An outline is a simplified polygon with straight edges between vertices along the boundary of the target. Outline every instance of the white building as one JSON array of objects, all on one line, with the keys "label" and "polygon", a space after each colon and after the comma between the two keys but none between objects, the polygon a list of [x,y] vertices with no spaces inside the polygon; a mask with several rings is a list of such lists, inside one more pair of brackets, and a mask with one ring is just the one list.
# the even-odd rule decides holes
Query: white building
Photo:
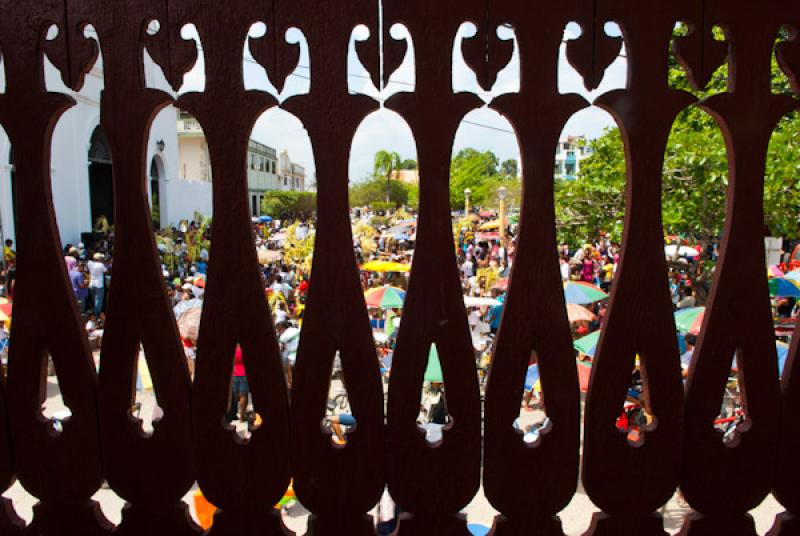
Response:
[{"label": "white building", "polygon": [[592,155],[593,152],[589,142],[584,136],[567,136],[566,139],[559,141],[557,148],[555,162],[555,177],[568,180],[572,180],[576,179],[580,171],[580,165],[582,160]]},{"label": "white building", "polygon": [[[68,94],[78,103],[62,115],[53,132],[51,171],[53,201],[62,242],[75,244],[81,241],[81,233],[92,232],[93,224],[102,213],[113,224],[113,192],[112,175],[113,163],[104,133],[100,126],[100,96],[103,85],[103,74],[101,62],[97,63],[86,77],[85,85],[78,94],[64,85],[58,71],[45,60],[45,79],[48,90]],[[162,228],[185,219],[192,220],[195,211],[210,216],[212,207],[211,182],[181,180],[178,171],[178,143],[176,131],[175,109],[170,106],[160,112],[154,119],[147,144],[147,183],[155,225]],[[13,152],[7,135],[0,128],[0,221],[4,237],[14,239],[19,231],[15,225]],[[145,55],[145,69],[148,82],[151,86],[171,92],[159,68]]]},{"label": "white building", "polygon": [[[251,139],[249,140],[246,161],[249,209],[252,217],[261,215],[261,205],[266,193],[270,191],[305,191],[305,168],[301,165],[292,162],[286,149],[278,157],[276,149]],[[190,182],[206,182],[212,180],[212,174],[208,146],[200,124],[196,119],[184,112],[179,112],[177,120],[178,145],[179,151],[179,177]]]},{"label": "white building", "polygon": [[305,191],[305,170],[304,166],[292,162],[287,151],[285,150],[280,153],[278,167],[279,181],[277,189],[281,190],[300,191]]},{"label": "white building", "polygon": [[275,149],[251,139],[248,144],[247,166],[248,188],[251,216],[261,216],[261,205],[266,191],[280,189],[277,171],[277,153]]}]

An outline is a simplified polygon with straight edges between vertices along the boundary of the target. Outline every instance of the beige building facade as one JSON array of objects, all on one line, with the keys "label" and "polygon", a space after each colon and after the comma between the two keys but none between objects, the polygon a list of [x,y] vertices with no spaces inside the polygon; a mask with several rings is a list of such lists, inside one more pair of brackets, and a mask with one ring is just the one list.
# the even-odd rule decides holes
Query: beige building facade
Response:
[{"label": "beige building facade", "polygon": [[[264,144],[251,139],[248,144],[247,162],[248,194],[248,204],[252,216],[260,216],[262,202],[267,191],[304,191],[306,186],[306,175],[304,166],[292,162],[286,149],[279,156],[275,149]],[[209,152],[206,138],[198,121],[187,113],[179,111],[177,121],[179,152],[179,175],[183,180],[209,183],[213,179]]]}]

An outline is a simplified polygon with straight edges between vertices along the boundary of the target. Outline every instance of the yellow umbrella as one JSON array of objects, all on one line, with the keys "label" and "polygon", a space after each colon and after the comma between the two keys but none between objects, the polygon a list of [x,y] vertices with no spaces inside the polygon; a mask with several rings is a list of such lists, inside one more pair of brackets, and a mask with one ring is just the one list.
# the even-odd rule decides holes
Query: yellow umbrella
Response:
[{"label": "yellow umbrella", "polygon": [[366,271],[381,272],[406,272],[410,271],[410,265],[395,262],[381,261],[372,261],[362,265],[362,270]]},{"label": "yellow umbrella", "polygon": [[[500,225],[500,219],[496,219],[485,223],[480,226],[478,230],[486,230],[499,229]],[[506,222],[507,224],[507,220],[506,218]]]}]

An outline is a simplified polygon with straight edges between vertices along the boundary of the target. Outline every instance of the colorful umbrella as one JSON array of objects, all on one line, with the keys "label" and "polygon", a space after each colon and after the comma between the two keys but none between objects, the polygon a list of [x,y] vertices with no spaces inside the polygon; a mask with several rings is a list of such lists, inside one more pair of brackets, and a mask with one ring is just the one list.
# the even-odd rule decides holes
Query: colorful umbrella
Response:
[{"label": "colorful umbrella", "polygon": [[484,210],[479,213],[479,216],[482,218],[489,218],[494,216],[494,213],[490,211]]},{"label": "colorful umbrella", "polygon": [[[573,342],[574,348],[591,357],[595,355],[596,351],[596,347],[599,340],[600,332],[599,330],[577,340]],[[775,341],[778,363],[779,375],[782,375],[788,355],[789,345],[779,341]],[[735,357],[732,366],[733,370],[737,368]],[[702,310],[700,316],[702,320]],[[695,308],[698,309],[705,309],[703,308]]]},{"label": "colorful umbrella", "polygon": [[430,348],[427,367],[424,376],[424,381],[439,383],[443,383],[443,374],[436,344],[434,342]]},{"label": "colorful umbrella", "polygon": [[572,323],[583,321],[589,322],[593,321],[597,318],[593,313],[583,306],[571,303],[566,303],[569,322]]},{"label": "colorful umbrella", "polygon": [[404,264],[395,262],[383,261],[372,261],[363,265],[361,269],[364,271],[383,272],[406,272],[410,271],[411,267],[409,264]]},{"label": "colorful umbrella", "polygon": [[800,269],[797,269],[790,271],[785,274],[785,278],[789,279],[793,281],[800,282]]},{"label": "colorful umbrella", "polygon": [[774,266],[769,266],[767,269],[767,273],[768,277],[772,278],[775,277],[784,277],[785,274],[783,273],[777,265],[772,265]]},{"label": "colorful umbrella", "polygon": [[490,528],[483,525],[477,524],[468,524],[467,527],[468,530],[472,536],[485,536],[489,534]]},{"label": "colorful umbrella", "polygon": [[12,315],[12,304],[7,302],[7,299],[4,304],[1,300],[0,303],[0,322],[4,322],[10,319]]},{"label": "colorful umbrella", "polygon": [[782,377],[785,366],[789,351],[789,345],[783,342],[776,341],[776,347],[778,363],[779,375]]},{"label": "colorful umbrella", "polygon": [[364,294],[366,303],[368,307],[387,309],[398,308],[402,308],[406,293],[403,289],[396,287],[386,285],[382,287],[368,289]]},{"label": "colorful umbrella", "polygon": [[524,389],[527,391],[531,391],[539,380],[540,376],[537,364],[533,364],[528,367],[525,380]]},{"label": "colorful umbrella", "polygon": [[602,300],[607,298],[609,295],[596,286],[585,282],[573,281],[564,282],[564,290],[566,302],[576,304],[587,304]]},{"label": "colorful umbrella", "polygon": [[783,277],[776,278],[772,278],[768,282],[771,296],[792,297],[800,297],[800,281],[797,281],[791,278]]},{"label": "colorful umbrella", "polygon": [[699,334],[704,317],[705,307],[694,307],[677,310],[674,314],[676,329],[680,332],[684,332],[696,335]]},{"label": "colorful umbrella", "polygon": [[577,350],[588,356],[593,357],[596,351],[596,347],[599,340],[600,332],[599,330],[573,341],[573,347]]}]

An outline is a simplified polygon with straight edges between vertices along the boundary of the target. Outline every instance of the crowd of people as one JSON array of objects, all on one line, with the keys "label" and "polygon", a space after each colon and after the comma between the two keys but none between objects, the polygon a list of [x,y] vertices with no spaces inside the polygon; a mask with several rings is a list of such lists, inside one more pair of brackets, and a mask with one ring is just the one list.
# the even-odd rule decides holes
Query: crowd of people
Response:
[{"label": "crowd of people", "polygon": [[[483,387],[491,362],[493,342],[500,324],[507,285],[516,254],[518,224],[513,214],[502,222],[496,212],[487,211],[453,216],[453,230],[457,261],[480,382]],[[416,215],[402,211],[376,215],[368,207],[351,211],[355,258],[359,266],[364,293],[388,289],[395,294],[394,301],[367,301],[380,367],[388,383],[416,241]],[[310,279],[315,231],[313,218],[282,220],[264,216],[253,219],[253,234],[265,291],[279,340],[287,384],[291,387]],[[602,232],[577,247],[562,243],[558,248],[558,259],[576,351],[576,361],[584,390],[594,355],[586,340],[598,336],[608,315],[608,298],[620,259],[620,245]],[[181,336],[189,370],[193,375],[206,282],[211,236],[211,221],[200,219],[158,232],[156,238],[164,279]],[[83,243],[65,245],[65,267],[93,349],[99,350],[105,321],[106,298],[113,272],[113,229],[87,248]],[[710,281],[701,277],[704,265],[716,260],[716,245],[690,246],[682,237],[668,237],[669,286],[675,311],[700,309]],[[418,421],[433,442],[441,437],[441,427],[449,421],[444,385],[436,347],[432,347]],[[355,426],[342,377],[338,355],[334,365],[328,419],[333,442],[344,444],[348,430]],[[230,423],[253,425],[255,418],[241,348],[232,357],[232,394],[227,419]],[[637,358],[627,404],[617,423],[635,441],[650,420]],[[521,414],[543,410],[536,353],[532,353],[529,364],[530,381],[525,381],[525,394],[520,404]],[[13,300],[15,268],[13,241],[5,241],[4,294]],[[793,321],[797,306],[794,296],[775,297],[776,318]],[[688,369],[698,333],[684,332],[678,334],[683,366]],[[569,285],[583,285],[596,291],[587,299],[570,299]],[[520,423],[521,432],[534,435],[547,423],[544,417],[537,422]]]}]

